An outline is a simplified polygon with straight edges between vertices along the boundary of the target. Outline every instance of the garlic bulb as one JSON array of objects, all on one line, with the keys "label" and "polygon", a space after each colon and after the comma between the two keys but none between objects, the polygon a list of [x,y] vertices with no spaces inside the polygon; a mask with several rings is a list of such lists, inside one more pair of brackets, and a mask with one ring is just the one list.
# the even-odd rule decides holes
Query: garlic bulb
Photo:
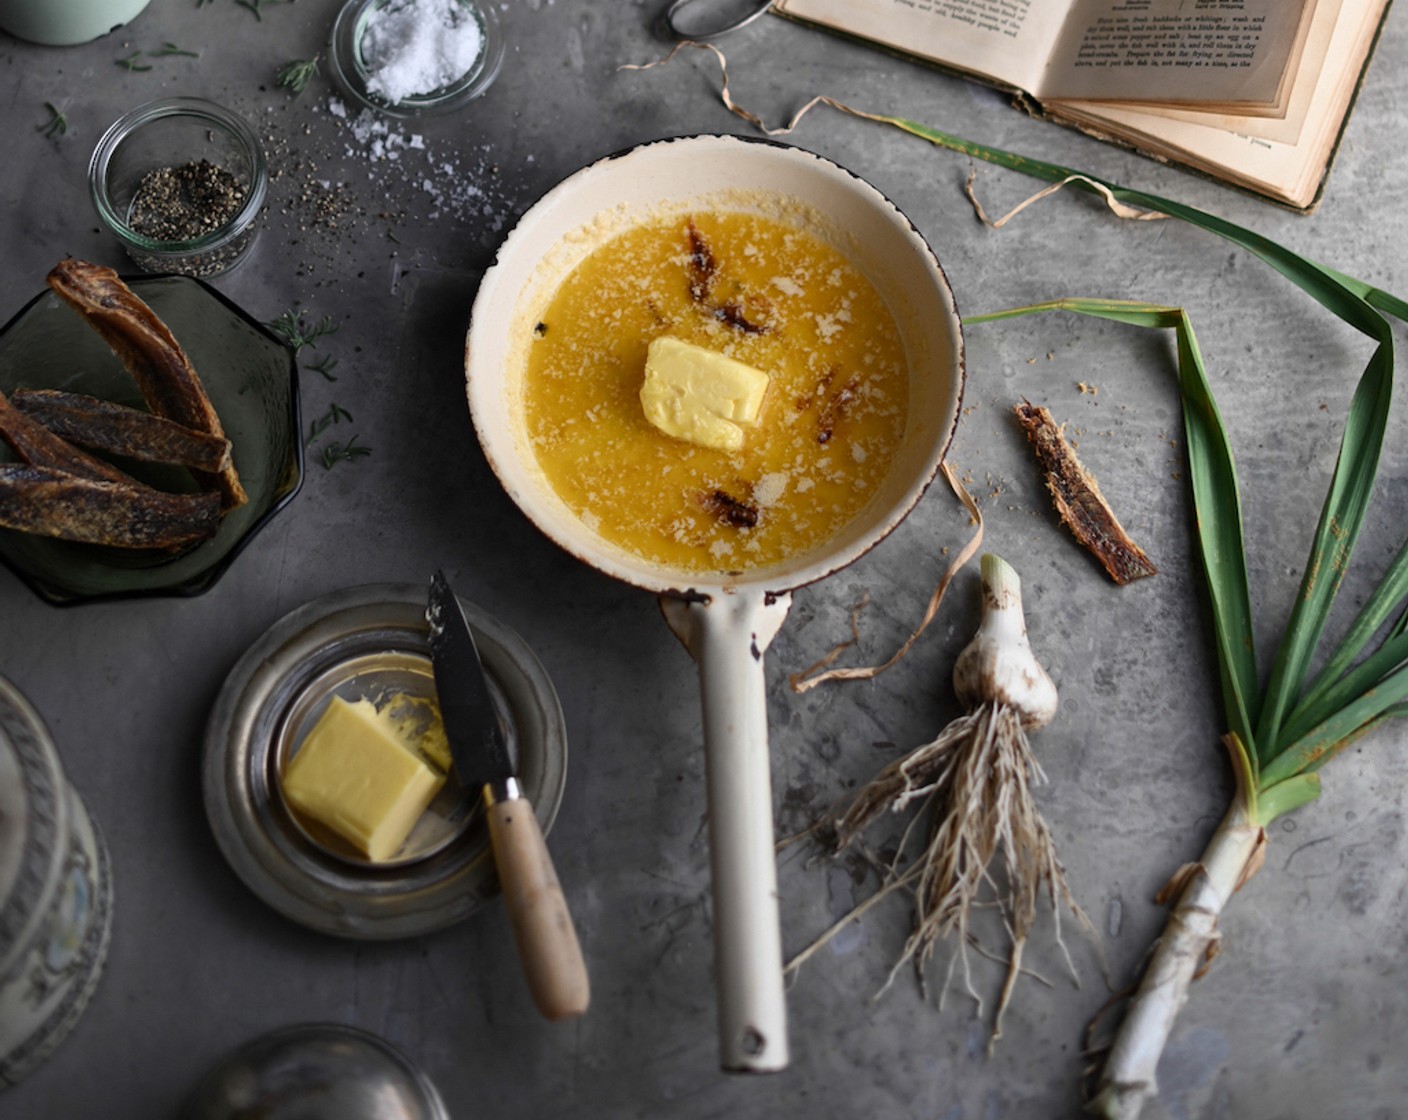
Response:
[{"label": "garlic bulb", "polygon": [[1016,712],[1024,728],[1029,730],[1046,726],[1054,717],[1058,704],[1056,686],[1031,651],[1023,614],[1019,576],[1001,557],[987,552],[981,559],[983,618],[977,633],[955,662],[953,677],[956,694],[971,709],[992,701],[1009,706]]},{"label": "garlic bulb", "polygon": [[[934,739],[893,759],[843,803],[827,811],[808,831],[836,856],[858,842],[873,823],[913,809],[929,817],[928,828],[906,824],[899,847],[879,868],[882,880],[878,895],[863,901],[786,966],[793,971],[849,922],[889,893],[904,893],[910,931],[890,978],[906,963],[913,963],[921,977],[938,941],[951,935],[968,993],[980,1007],[983,1003],[965,961],[969,944],[980,945],[978,926],[969,923],[977,909],[997,905],[1008,944],[1005,951],[982,950],[993,959],[1006,962],[1006,974],[993,1017],[990,1044],[1001,1038],[1003,1016],[1023,972],[1023,953],[1045,899],[1052,906],[1056,942],[1061,948],[1060,913],[1067,908],[1091,937],[1095,931],[1068,888],[1051,831],[1037,806],[1033,787],[1044,779],[1026,732],[1050,722],[1058,706],[1055,686],[1030,651],[1023,617],[1018,576],[1002,559],[988,553],[981,560],[983,617],[976,637],[958,657],[953,682],[968,711],[950,722]],[[1075,966],[1065,954],[1074,979]]]}]

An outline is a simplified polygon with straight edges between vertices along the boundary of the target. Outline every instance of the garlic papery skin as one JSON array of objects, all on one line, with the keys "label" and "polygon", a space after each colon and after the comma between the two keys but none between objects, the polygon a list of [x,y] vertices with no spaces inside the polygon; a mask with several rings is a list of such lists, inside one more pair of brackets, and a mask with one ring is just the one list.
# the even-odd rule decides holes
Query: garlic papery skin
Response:
[{"label": "garlic papery skin", "polygon": [[954,687],[960,700],[971,709],[992,702],[1008,705],[1017,713],[1024,728],[1030,730],[1046,726],[1054,717],[1058,706],[1057,687],[1031,651],[1022,606],[1020,580],[1013,568],[999,556],[987,552],[981,559],[982,621],[974,638],[958,657],[953,672]]}]

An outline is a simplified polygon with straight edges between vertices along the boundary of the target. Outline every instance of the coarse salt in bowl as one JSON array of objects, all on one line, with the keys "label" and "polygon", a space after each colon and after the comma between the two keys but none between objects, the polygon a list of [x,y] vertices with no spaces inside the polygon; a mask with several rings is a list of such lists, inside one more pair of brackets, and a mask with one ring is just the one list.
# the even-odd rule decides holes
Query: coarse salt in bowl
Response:
[{"label": "coarse salt in bowl", "polygon": [[334,81],[357,102],[377,112],[396,117],[408,117],[453,111],[482,94],[497,76],[503,58],[503,40],[493,8],[469,0],[347,0],[334,23],[330,55]]}]

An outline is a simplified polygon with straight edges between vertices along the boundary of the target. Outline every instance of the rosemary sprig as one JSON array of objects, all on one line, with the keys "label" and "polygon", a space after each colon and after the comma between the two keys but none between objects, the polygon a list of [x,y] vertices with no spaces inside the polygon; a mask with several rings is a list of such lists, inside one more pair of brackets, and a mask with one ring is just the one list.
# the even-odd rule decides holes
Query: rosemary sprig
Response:
[{"label": "rosemary sprig", "polygon": [[325,470],[331,470],[337,463],[345,461],[350,462],[356,459],[371,455],[372,450],[368,447],[356,443],[357,436],[355,434],[345,443],[332,443],[325,447],[320,457],[321,462]]},{"label": "rosemary sprig", "polygon": [[35,126],[36,130],[42,132],[45,137],[52,137],[67,134],[68,122],[65,114],[51,103],[46,101],[44,105],[51,115],[48,121]]},{"label": "rosemary sprig", "polygon": [[130,71],[137,72],[148,71],[152,69],[152,65],[142,63],[138,61],[142,56],[144,52],[140,50],[135,50],[128,57],[115,60],[117,65],[121,66]]},{"label": "rosemary sprig", "polygon": [[180,56],[196,58],[200,56],[198,52],[184,49],[169,41],[164,43],[160,49],[147,53],[153,57]]},{"label": "rosemary sprig", "polygon": [[310,326],[306,325],[301,315],[289,309],[275,319],[266,323],[267,327],[286,341],[297,353],[305,346],[315,344],[318,338],[336,332],[340,326],[329,316],[325,316],[318,322]]},{"label": "rosemary sprig", "polygon": [[338,378],[330,371],[338,365],[338,359],[330,355],[325,355],[317,362],[307,364],[305,368],[320,373],[328,382],[335,382]]},{"label": "rosemary sprig", "polygon": [[301,94],[313,77],[319,73],[319,65],[320,55],[314,55],[311,59],[289,62],[278,71],[276,78],[276,86],[290,90],[294,96]]},{"label": "rosemary sprig", "polygon": [[333,402],[327,414],[311,422],[308,436],[305,442],[305,448],[310,446],[330,427],[344,420],[349,422],[353,420],[352,414]]}]

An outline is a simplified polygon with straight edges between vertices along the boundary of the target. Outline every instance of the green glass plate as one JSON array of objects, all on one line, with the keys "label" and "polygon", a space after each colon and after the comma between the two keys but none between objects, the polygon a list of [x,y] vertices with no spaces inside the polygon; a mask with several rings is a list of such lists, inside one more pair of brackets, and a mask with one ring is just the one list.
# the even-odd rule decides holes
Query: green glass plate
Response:
[{"label": "green glass plate", "polygon": [[[0,560],[46,601],[61,605],[143,595],[193,596],[208,590],[259,531],[294,498],[303,480],[304,465],[297,366],[291,348],[262,325],[201,280],[183,276],[155,276],[124,279],[170,328],[197,371],[233,445],[233,458],[250,501],[225,516],[213,538],[179,553],[111,548],[0,529]],[[19,388],[55,389],[81,393],[144,409],[136,383],[96,332],[48,289],[28,303],[0,332],[0,390],[7,394]],[[162,490],[190,490],[195,483],[184,469],[125,461],[119,465],[135,477]],[[0,462],[14,460],[10,449],[0,442]]]}]

